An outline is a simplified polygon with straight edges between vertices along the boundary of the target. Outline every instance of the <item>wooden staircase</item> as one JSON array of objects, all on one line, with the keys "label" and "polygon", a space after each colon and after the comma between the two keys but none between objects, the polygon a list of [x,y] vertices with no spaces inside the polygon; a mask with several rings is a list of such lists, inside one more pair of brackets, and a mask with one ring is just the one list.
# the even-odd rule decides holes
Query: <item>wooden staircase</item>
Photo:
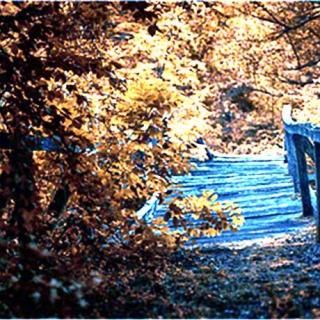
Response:
[{"label": "wooden staircase", "polygon": [[[288,105],[283,108],[283,120],[285,139],[286,159],[288,163],[285,163],[285,157],[246,155],[241,156],[215,155],[211,160],[204,162],[194,161],[195,168],[187,176],[173,176],[173,190],[182,191],[185,196],[192,195],[200,195],[205,190],[210,190],[216,193],[221,201],[227,200],[237,203],[242,210],[246,220],[245,225],[237,233],[227,232],[216,238],[199,238],[195,240],[204,247],[214,243],[247,240],[256,241],[272,236],[294,232],[309,221],[308,217],[316,216],[317,236],[317,242],[320,243],[320,126],[309,123],[296,123],[291,117],[291,107]],[[4,132],[0,132],[0,149],[12,149],[16,159],[31,159],[33,151],[40,150],[48,152],[69,152],[78,153],[86,151],[96,152],[96,145],[88,146],[85,150],[73,145],[64,145],[59,137],[54,136],[49,138],[28,136],[24,137],[17,148],[14,137]],[[136,214],[139,218],[152,224],[152,219],[164,215],[166,211],[166,205],[158,206],[158,194],[154,194]],[[57,216],[61,214],[64,209],[71,194],[67,182],[57,192],[50,206],[55,209]],[[310,187],[306,155],[314,162],[316,189],[314,192]],[[6,204],[7,198],[0,195],[0,207]],[[5,171],[0,177],[0,185],[7,179]],[[296,197],[297,192],[301,195],[301,199]],[[15,167],[15,162],[10,166]],[[208,156],[212,154],[208,151]]]},{"label": "wooden staircase", "polygon": [[[246,220],[242,228],[237,232],[226,231],[217,237],[209,238],[196,238],[196,243],[206,247],[217,243],[236,242],[245,240],[256,241],[269,237],[294,232],[302,226],[307,224],[309,220],[302,217],[302,211],[301,200],[295,196],[294,185],[292,179],[288,172],[284,157],[250,156],[225,156],[215,157],[212,161],[200,162],[194,162],[194,169],[187,176],[174,176],[172,188],[176,191],[182,192],[182,196],[195,195],[201,195],[203,191],[208,190],[215,192],[218,196],[218,201],[232,201],[238,204],[241,209]],[[164,215],[167,209],[166,204],[158,206],[154,214],[154,218]]]}]

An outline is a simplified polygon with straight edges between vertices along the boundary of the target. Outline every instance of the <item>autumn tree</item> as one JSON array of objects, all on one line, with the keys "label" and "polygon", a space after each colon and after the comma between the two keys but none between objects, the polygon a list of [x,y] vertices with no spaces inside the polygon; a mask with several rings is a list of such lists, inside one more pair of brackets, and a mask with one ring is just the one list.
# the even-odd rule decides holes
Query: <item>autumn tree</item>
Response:
[{"label": "autumn tree", "polygon": [[[51,315],[58,311],[65,317],[89,310],[88,302],[103,304],[102,291],[110,304],[116,295],[120,307],[125,304],[120,293],[136,298],[143,303],[149,299],[143,292],[131,288],[142,268],[146,268],[151,292],[154,285],[160,286],[168,266],[169,253],[185,236],[204,235],[213,236],[229,228],[235,229],[241,224],[240,211],[232,205],[223,208],[210,192],[196,198],[172,200],[166,220],[181,228],[177,234],[165,227],[166,221],[158,221],[151,225],[137,217],[136,212],[156,191],[164,198],[169,187],[171,175],[189,171],[190,147],[197,139],[211,131],[208,122],[209,112],[204,103],[208,92],[201,79],[205,64],[196,58],[193,40],[196,36],[188,26],[171,19],[184,12],[184,8],[177,6],[137,3],[19,3],[3,2],[1,6],[0,22],[1,124],[4,151],[1,178],[1,210],[3,266],[1,273],[7,283],[2,298],[5,306],[19,316]],[[186,215],[194,214],[204,223],[198,231],[184,223]],[[97,315],[104,310],[100,304],[96,309]],[[212,219],[211,210],[216,211],[217,219]],[[103,280],[102,288],[93,284]],[[69,306],[75,306],[76,310],[73,314]],[[151,281],[156,274],[158,280]]]},{"label": "autumn tree", "polygon": [[[149,224],[135,214],[153,194],[159,194],[161,202],[168,195],[171,175],[188,173],[196,141],[203,137],[216,151],[258,153],[270,146],[282,146],[280,112],[283,102],[308,107],[298,117],[316,121],[316,111],[308,112],[318,104],[317,80],[319,69],[319,4],[312,2],[279,3],[170,2],[108,2],[104,3],[2,2],[0,6],[0,65],[2,166],[1,171],[1,246],[3,260],[1,274],[6,285],[1,298],[6,306],[18,316],[52,315],[59,309],[64,316],[74,316],[70,308],[63,305],[63,301],[84,311],[94,308],[97,316],[110,314],[104,305],[110,306],[113,300],[113,312],[120,312],[130,299],[139,301],[138,306],[151,304],[157,290],[162,287],[169,266],[169,253],[186,239],[199,236],[215,236],[227,229],[237,229],[243,221],[235,204],[221,204],[214,194],[207,192],[197,197],[171,197],[165,217]],[[137,284],[142,266],[147,270],[144,280],[149,286],[144,295]],[[197,221],[197,229],[187,223],[190,218]]]}]

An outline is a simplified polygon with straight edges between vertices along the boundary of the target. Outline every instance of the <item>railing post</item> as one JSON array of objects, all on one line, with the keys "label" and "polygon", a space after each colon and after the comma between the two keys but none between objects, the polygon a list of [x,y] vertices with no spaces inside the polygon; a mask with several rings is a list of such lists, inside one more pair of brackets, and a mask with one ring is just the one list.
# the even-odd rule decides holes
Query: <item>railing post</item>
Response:
[{"label": "railing post", "polygon": [[316,166],[316,192],[317,204],[316,223],[317,232],[316,236],[316,240],[319,244],[320,242],[320,143],[316,142],[314,142],[315,168]]},{"label": "railing post", "polygon": [[297,135],[293,135],[293,140],[295,148],[295,151],[297,162],[300,191],[301,195],[302,201],[303,216],[312,216],[313,212],[310,193],[309,185],[309,181],[307,171],[307,164],[304,149],[304,137]]},{"label": "railing post", "polygon": [[285,132],[285,148],[287,152],[286,157],[287,157],[288,169],[289,174],[292,176],[294,185],[294,189],[295,193],[299,193],[301,192],[300,188],[299,177],[298,167],[296,153],[296,149],[293,137],[293,135],[292,135],[286,131]]},{"label": "railing post", "polygon": [[64,185],[64,186],[59,188],[55,194],[53,201],[50,204],[48,208],[49,213],[50,212],[53,212],[56,218],[57,218],[62,214],[66,207],[68,201],[70,197],[71,193],[69,188],[68,185]]}]

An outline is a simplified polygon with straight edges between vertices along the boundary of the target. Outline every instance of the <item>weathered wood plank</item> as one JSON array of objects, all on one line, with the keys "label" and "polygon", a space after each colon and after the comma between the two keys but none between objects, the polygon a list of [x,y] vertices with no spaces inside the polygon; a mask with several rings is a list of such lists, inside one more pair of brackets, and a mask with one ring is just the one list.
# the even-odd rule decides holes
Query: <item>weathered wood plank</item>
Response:
[{"label": "weathered wood plank", "polygon": [[[285,172],[283,172],[283,170],[267,172],[269,171],[256,171],[256,170],[252,172],[251,171],[231,172],[226,174],[224,173],[219,173],[221,172],[214,173],[210,172],[204,175],[196,175],[190,174],[182,176],[174,176],[173,179],[175,181],[180,181],[185,179],[195,180],[204,178],[208,177],[209,178],[222,179],[227,178],[225,179],[242,177],[244,179],[249,179],[252,177],[259,178],[267,175],[276,179],[281,176],[289,176],[289,174]],[[315,178],[311,175],[310,174],[310,179],[314,179]]]},{"label": "weathered wood plank", "polygon": [[245,177],[240,176],[233,178],[217,179],[213,176],[209,177],[208,176],[202,177],[197,178],[199,179],[188,179],[190,178],[182,179],[173,179],[173,183],[178,185],[182,185],[185,187],[192,187],[196,188],[200,186],[206,186],[212,188],[223,185],[224,186],[229,185],[231,186],[236,185],[239,187],[250,186],[248,185],[267,184],[272,183],[276,181],[281,182],[291,182],[291,177],[284,175],[277,175],[276,178],[273,176],[264,175],[257,178],[255,176]]},{"label": "weathered wood plank", "polygon": [[314,161],[312,162],[315,162],[314,147],[314,146],[311,141],[307,138],[304,137],[303,141],[303,145],[305,153]]},{"label": "weathered wood plank", "polygon": [[206,176],[210,175],[226,177],[229,175],[239,176],[240,175],[250,175],[255,176],[253,175],[272,174],[280,174],[289,175],[287,172],[287,165],[283,166],[265,167],[259,166],[261,167],[252,167],[244,166],[240,167],[226,164],[225,166],[199,166],[195,168],[191,168],[190,173],[184,176],[202,176],[200,175]]},{"label": "weathered wood plank", "polygon": [[320,242],[320,144],[316,142],[315,143],[314,148],[314,152],[316,168],[316,191],[317,205],[316,220],[317,232],[316,239],[319,244]]},{"label": "weathered wood plank", "polygon": [[265,168],[266,170],[275,169],[279,168],[280,167],[286,168],[286,164],[283,162],[274,163],[272,162],[250,162],[244,161],[246,162],[226,163],[220,162],[216,163],[210,162],[203,163],[199,163],[195,164],[197,170],[201,168],[218,169],[230,167],[234,168],[245,169],[245,168],[252,169],[260,169]]},{"label": "weathered wood plank", "polygon": [[243,207],[244,206],[249,203],[253,206],[259,205],[266,202],[267,201],[275,201],[275,202],[284,200],[285,198],[285,201],[291,200],[296,201],[294,202],[299,201],[299,199],[295,199],[293,189],[291,185],[290,187],[282,189],[278,189],[270,191],[267,191],[259,194],[247,195],[236,195],[232,197],[226,196],[219,196],[218,199],[219,201],[223,201],[227,200],[235,202]]},{"label": "weathered wood plank", "polygon": [[293,140],[295,145],[296,157],[298,166],[298,170],[300,190],[302,200],[303,212],[304,216],[311,216],[313,215],[313,211],[310,193],[308,176],[307,171],[307,166],[306,159],[304,151],[304,138],[299,135],[294,135]]},{"label": "weathered wood plank", "polygon": [[214,156],[214,161],[216,161],[220,159],[223,161],[224,160],[229,161],[227,160],[233,161],[231,160],[240,161],[245,161],[249,159],[253,161],[283,161],[285,156],[281,155],[253,155],[233,154],[224,154],[216,152],[213,152]]},{"label": "weathered wood plank", "polygon": [[[213,190],[212,191],[217,193],[219,195],[228,195],[230,196],[232,195],[243,194],[241,195],[258,193],[260,192],[263,193],[269,190],[269,191],[274,190],[281,188],[286,188],[293,187],[293,186],[292,182],[284,182],[278,183],[278,182],[271,185],[259,185],[244,187],[228,187],[230,186],[224,187],[217,187]],[[176,189],[177,191],[181,191],[186,192],[195,189],[191,186],[192,187],[183,187],[183,186]],[[200,187],[198,187],[198,191],[203,191],[208,189],[208,186],[204,185]]]},{"label": "weathered wood plank", "polygon": [[147,201],[146,202],[143,207],[139,209],[136,213],[136,214],[138,218],[146,221],[147,222],[151,222],[156,210],[159,203],[159,195],[158,193],[154,193],[152,197]]},{"label": "weathered wood plank", "polygon": [[294,136],[287,132],[285,132],[285,147],[287,152],[287,156],[288,170],[289,173],[293,179],[294,186],[295,192],[300,192],[300,188],[298,170],[298,165],[296,155],[296,148],[293,137]]},{"label": "weathered wood plank", "polygon": [[[224,158],[215,158],[214,161],[215,164],[232,164],[230,165],[237,164],[241,164],[244,162],[249,163],[253,165],[256,164],[256,165],[263,164],[273,164],[275,165],[284,163],[285,159],[284,156],[282,159],[282,157],[278,159],[270,159],[264,160],[266,159],[260,159],[249,157],[245,158],[230,158],[232,159]],[[193,163],[200,164],[204,164],[208,162],[200,161],[193,161]]]}]

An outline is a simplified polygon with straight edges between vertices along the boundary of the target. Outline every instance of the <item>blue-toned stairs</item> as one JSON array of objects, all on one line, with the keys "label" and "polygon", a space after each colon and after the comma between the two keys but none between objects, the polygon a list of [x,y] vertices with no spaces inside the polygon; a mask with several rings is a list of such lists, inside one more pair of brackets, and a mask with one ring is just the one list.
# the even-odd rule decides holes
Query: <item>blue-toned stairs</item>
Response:
[{"label": "blue-toned stairs", "polygon": [[[173,190],[182,192],[182,196],[199,195],[205,190],[213,191],[219,196],[218,201],[232,201],[238,204],[245,218],[245,223],[239,231],[235,232],[227,231],[216,237],[195,239],[197,244],[206,247],[212,244],[249,240],[254,242],[263,239],[294,232],[310,222],[302,216],[301,200],[296,197],[292,180],[283,157],[273,157],[252,155],[248,156],[234,156],[220,155],[209,161],[201,162],[193,162],[194,167],[189,175],[173,177]],[[152,218],[163,216],[167,210],[166,203],[158,206]]]}]

